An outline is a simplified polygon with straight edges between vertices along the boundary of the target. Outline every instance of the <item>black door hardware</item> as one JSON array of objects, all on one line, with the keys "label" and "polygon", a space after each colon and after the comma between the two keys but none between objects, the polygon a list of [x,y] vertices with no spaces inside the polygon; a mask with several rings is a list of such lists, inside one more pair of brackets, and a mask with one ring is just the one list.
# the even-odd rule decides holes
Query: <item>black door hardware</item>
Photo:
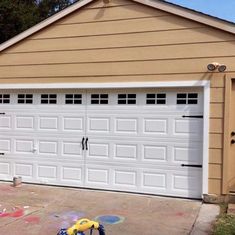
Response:
[{"label": "black door hardware", "polygon": [[231,136],[235,136],[235,132],[233,130],[231,133]]},{"label": "black door hardware", "polygon": [[186,115],[181,116],[184,118],[203,118],[203,115],[190,115],[188,116]]},{"label": "black door hardware", "polygon": [[233,138],[231,141],[231,144],[235,144],[235,140]]},{"label": "black door hardware", "polygon": [[0,153],[0,155],[5,155],[5,153]]},{"label": "black door hardware", "polygon": [[0,113],[0,115],[5,115],[4,111],[3,113]]},{"label": "black door hardware", "polygon": [[84,150],[84,145],[85,137],[83,137],[82,140],[82,150]]},{"label": "black door hardware", "polygon": [[188,164],[181,164],[182,167],[191,167],[198,168],[202,168],[202,165],[198,165]]},{"label": "black door hardware", "polygon": [[86,150],[88,150],[88,143],[87,145],[88,141],[88,137],[87,137],[85,142]]}]

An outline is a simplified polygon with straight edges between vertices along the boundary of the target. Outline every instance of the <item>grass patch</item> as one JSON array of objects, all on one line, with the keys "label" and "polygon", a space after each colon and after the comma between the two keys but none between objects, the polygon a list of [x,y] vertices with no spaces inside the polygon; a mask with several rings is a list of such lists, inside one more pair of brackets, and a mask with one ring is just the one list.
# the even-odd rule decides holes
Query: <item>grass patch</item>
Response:
[{"label": "grass patch", "polygon": [[213,234],[214,235],[235,235],[235,216],[233,215],[227,215],[226,212],[226,208],[223,204],[221,207],[221,212],[214,225]]}]

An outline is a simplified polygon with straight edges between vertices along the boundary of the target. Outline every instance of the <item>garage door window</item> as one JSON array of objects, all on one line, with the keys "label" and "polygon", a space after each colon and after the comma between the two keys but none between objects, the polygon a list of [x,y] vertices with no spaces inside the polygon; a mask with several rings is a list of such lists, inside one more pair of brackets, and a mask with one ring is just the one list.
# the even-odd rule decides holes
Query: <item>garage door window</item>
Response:
[{"label": "garage door window", "polygon": [[66,94],[65,97],[65,104],[82,104],[82,94]]},{"label": "garage door window", "polygon": [[18,104],[32,104],[33,102],[33,94],[18,94]]},{"label": "garage door window", "polygon": [[10,102],[10,94],[0,94],[0,104],[9,104]]},{"label": "garage door window", "polygon": [[91,94],[91,104],[108,104],[108,94]]},{"label": "garage door window", "polygon": [[197,104],[198,102],[198,94],[196,93],[178,93],[177,96],[177,104]]},{"label": "garage door window", "polygon": [[153,93],[149,93],[151,94],[146,94],[146,104],[166,104],[166,94],[162,93],[155,94]]},{"label": "garage door window", "polygon": [[136,104],[136,94],[118,94],[118,104]]},{"label": "garage door window", "polygon": [[41,104],[56,104],[57,102],[57,95],[55,94],[41,94]]}]

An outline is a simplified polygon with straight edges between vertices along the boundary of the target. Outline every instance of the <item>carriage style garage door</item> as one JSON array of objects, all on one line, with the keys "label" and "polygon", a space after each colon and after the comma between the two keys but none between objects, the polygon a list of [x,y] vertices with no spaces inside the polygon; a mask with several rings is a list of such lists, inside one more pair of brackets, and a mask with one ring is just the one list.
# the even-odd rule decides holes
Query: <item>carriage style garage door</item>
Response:
[{"label": "carriage style garage door", "polygon": [[24,182],[33,182],[38,183],[115,190],[187,197],[200,198],[202,185],[202,170],[200,166],[202,162],[202,127],[203,91],[199,88],[178,89],[146,89],[60,90],[6,90],[0,94],[0,180],[12,180],[12,176],[22,176]]}]

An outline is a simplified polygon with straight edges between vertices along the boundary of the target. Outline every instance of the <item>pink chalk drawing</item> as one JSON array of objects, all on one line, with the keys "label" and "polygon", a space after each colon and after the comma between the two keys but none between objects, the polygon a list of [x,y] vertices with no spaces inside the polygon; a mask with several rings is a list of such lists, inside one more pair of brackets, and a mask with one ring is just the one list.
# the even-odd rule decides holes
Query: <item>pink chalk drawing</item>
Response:
[{"label": "pink chalk drawing", "polygon": [[20,208],[16,208],[14,207],[13,206],[12,211],[7,211],[6,209],[2,209],[4,210],[0,212],[0,218],[7,217],[11,217],[16,218],[20,217],[24,215],[24,209]]}]

